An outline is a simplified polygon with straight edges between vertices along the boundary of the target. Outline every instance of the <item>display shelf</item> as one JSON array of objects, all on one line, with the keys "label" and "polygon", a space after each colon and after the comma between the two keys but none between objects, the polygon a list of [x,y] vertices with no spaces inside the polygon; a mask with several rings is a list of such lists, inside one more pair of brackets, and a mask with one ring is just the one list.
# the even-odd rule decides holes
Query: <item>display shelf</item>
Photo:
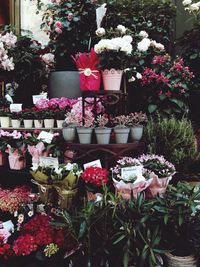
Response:
[{"label": "display shelf", "polygon": [[144,142],[140,142],[138,143],[116,144],[108,144],[104,145],[96,144],[89,144],[69,143],[65,143],[65,148],[69,150],[73,150],[75,153],[74,158],[73,156],[73,161],[78,162],[83,164],[97,159],[100,159],[102,163],[103,167],[108,168],[115,164],[117,160],[121,157],[126,156],[130,156],[135,157],[141,154],[145,151],[145,144]]},{"label": "display shelf", "polygon": [[23,128],[25,127],[15,128],[11,127],[5,128],[1,128],[0,126],[0,130],[9,131],[14,131],[14,130],[26,132],[42,131],[51,131],[55,132],[58,131],[62,131],[62,128]]}]

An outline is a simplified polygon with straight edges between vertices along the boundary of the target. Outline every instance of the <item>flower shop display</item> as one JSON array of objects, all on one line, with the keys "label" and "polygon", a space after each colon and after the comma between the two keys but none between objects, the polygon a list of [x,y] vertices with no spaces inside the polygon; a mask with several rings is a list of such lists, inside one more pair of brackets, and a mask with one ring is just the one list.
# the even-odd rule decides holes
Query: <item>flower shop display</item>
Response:
[{"label": "flower shop display", "polygon": [[129,135],[130,129],[128,126],[129,124],[129,116],[123,115],[119,115],[114,118],[113,121],[116,126],[114,127],[115,139],[116,143],[119,144],[123,144],[127,143]]},{"label": "flower shop display", "polygon": [[111,169],[112,171],[113,182],[117,193],[121,195],[124,199],[130,199],[131,197],[132,196],[137,197],[138,194],[148,188],[152,182],[152,179],[146,179],[143,175],[143,166],[138,159],[136,159],[129,157],[125,157],[117,161],[117,165]]},{"label": "flower shop display", "polygon": [[140,161],[147,173],[144,173],[144,176],[149,175],[152,179],[152,181],[148,188],[147,187],[146,193],[148,197],[155,197],[158,193],[160,196],[164,196],[167,187],[172,177],[175,173],[175,166],[171,163],[166,160],[163,156],[160,156],[152,154],[148,154],[146,155],[142,155],[138,160]]},{"label": "flower shop display", "polygon": [[139,112],[134,112],[136,113],[131,113],[129,114],[129,118],[130,134],[132,141],[137,142],[139,142],[141,140],[143,133],[143,124],[145,124],[146,123],[148,119],[145,113]]},{"label": "flower shop display", "polygon": [[109,120],[108,115],[106,114],[104,114],[102,115],[97,116],[97,121],[96,119],[97,124],[95,128],[95,132],[98,144],[109,144],[110,140],[110,137],[112,129],[105,126],[108,124]]},{"label": "flower shop display", "polygon": [[83,91],[99,91],[100,87],[100,77],[101,79],[100,73],[98,69],[99,59],[97,55],[94,51],[93,48],[90,53],[80,53],[75,56],[74,59],[75,62],[78,70],[80,74],[80,89]]}]

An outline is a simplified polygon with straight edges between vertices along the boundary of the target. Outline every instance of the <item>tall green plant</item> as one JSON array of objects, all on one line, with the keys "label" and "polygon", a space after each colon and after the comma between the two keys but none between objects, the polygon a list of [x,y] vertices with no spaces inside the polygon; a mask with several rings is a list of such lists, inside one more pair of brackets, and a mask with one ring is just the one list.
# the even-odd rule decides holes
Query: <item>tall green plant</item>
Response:
[{"label": "tall green plant", "polygon": [[156,118],[150,118],[146,126],[145,131],[145,136],[148,148],[148,152],[156,154],[163,155],[171,162],[175,164],[178,170],[183,170],[187,171],[191,163],[199,159],[199,154],[197,148],[197,144],[191,122],[185,118],[179,120],[173,117],[171,118],[162,118],[159,116]]}]

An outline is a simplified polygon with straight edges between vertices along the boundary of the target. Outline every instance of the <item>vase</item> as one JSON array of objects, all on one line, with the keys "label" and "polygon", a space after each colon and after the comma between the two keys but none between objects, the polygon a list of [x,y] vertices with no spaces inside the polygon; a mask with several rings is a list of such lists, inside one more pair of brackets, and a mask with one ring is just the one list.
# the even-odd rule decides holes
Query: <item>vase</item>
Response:
[{"label": "vase", "polygon": [[108,90],[119,91],[120,89],[122,77],[123,71],[121,70],[109,69],[111,70],[105,69],[107,70],[102,71],[102,76],[103,80],[104,90]]},{"label": "vase", "polygon": [[6,164],[6,160],[7,158],[4,152],[0,151],[0,166],[4,166]]},{"label": "vase", "polygon": [[115,140],[117,144],[123,144],[127,143],[130,130],[130,128],[124,127],[125,128],[116,127],[114,128],[115,136]]},{"label": "vase", "polygon": [[9,128],[10,126],[10,117],[6,116],[1,116],[3,117],[0,117],[1,128]]},{"label": "vase", "polygon": [[109,128],[95,128],[95,132],[97,140],[97,143],[100,144],[109,144],[110,140],[111,130],[113,129]]},{"label": "vase", "polygon": [[23,120],[24,124],[24,128],[29,129],[33,127],[33,119],[25,119]]},{"label": "vase", "polygon": [[182,256],[176,256],[170,253],[166,253],[165,255],[167,264],[168,267],[196,267],[197,265],[197,258],[193,255],[181,257]]},{"label": "vase", "polygon": [[8,158],[10,169],[15,170],[20,170],[25,168],[26,166],[26,160],[24,156],[18,155],[9,155]]},{"label": "vase", "polygon": [[21,120],[15,119],[11,119],[11,122],[12,128],[16,128],[14,129],[20,128],[21,122]]},{"label": "vase", "polygon": [[70,127],[71,126],[67,127],[64,127],[62,130],[63,137],[66,142],[74,142],[76,135],[76,128],[74,127]]},{"label": "vase", "polygon": [[139,142],[141,140],[143,133],[143,126],[141,125],[136,125],[130,128],[130,132],[131,140],[134,142]]},{"label": "vase", "polygon": [[77,130],[78,135],[79,139],[79,142],[82,144],[91,144],[92,136],[93,128],[82,127],[78,127]]},{"label": "vase", "polygon": [[43,120],[36,120],[35,118],[34,122],[34,126],[36,129],[40,129],[43,128]]},{"label": "vase", "polygon": [[66,121],[64,120],[56,120],[57,129],[58,128],[63,128],[63,123]]},{"label": "vase", "polygon": [[44,119],[44,127],[49,129],[50,128],[54,128],[54,121],[55,123],[54,119]]}]

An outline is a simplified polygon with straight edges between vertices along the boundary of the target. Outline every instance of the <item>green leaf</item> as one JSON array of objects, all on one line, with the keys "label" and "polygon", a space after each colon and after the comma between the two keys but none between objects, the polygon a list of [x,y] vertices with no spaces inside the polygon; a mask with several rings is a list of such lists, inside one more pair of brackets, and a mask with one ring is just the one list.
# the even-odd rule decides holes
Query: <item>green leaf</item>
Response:
[{"label": "green leaf", "polygon": [[156,111],[157,107],[157,105],[151,104],[148,106],[148,109],[149,113],[152,113]]},{"label": "green leaf", "polygon": [[184,104],[182,101],[174,98],[171,98],[170,101],[176,104],[178,107],[182,108]]},{"label": "green leaf", "polygon": [[123,234],[119,236],[120,237],[116,239],[113,243],[114,245],[118,243],[126,237],[127,236]]},{"label": "green leaf", "polygon": [[167,95],[163,94],[159,96],[159,97],[162,102],[165,98],[166,100],[166,96]]},{"label": "green leaf", "polygon": [[86,221],[82,222],[80,226],[78,238],[82,238],[84,234],[86,231],[87,227],[86,226],[86,222],[84,222]]}]

